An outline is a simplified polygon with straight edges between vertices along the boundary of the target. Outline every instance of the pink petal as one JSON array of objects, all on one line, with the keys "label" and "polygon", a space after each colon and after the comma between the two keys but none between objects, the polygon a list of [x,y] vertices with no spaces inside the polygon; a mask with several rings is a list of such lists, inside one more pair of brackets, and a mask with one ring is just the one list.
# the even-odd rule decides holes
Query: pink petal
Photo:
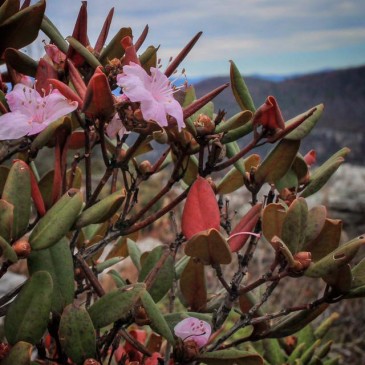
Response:
[{"label": "pink petal", "polygon": [[145,85],[141,79],[133,75],[129,75],[123,74],[117,76],[117,83],[122,89],[124,94],[133,102],[138,102],[152,99],[151,93],[145,87]]},{"label": "pink petal", "polygon": [[109,138],[115,138],[117,134],[118,134],[121,139],[126,132],[127,132],[118,115],[118,113],[117,112],[109,123],[106,128],[106,132]]},{"label": "pink petal", "polygon": [[31,116],[35,114],[37,105],[42,102],[42,98],[36,90],[27,86],[23,84],[19,83],[14,86],[13,90],[6,95],[6,98],[11,111],[19,111],[23,114]]},{"label": "pink petal", "polygon": [[164,106],[153,99],[150,100],[141,102],[141,108],[142,114],[145,120],[153,120],[157,122],[160,126],[166,126],[169,124],[168,123]]},{"label": "pink petal", "polygon": [[31,129],[31,120],[29,116],[22,114],[19,110],[14,112],[10,112],[0,116],[0,140],[4,140],[17,139],[22,137],[28,134]]},{"label": "pink petal", "polygon": [[46,106],[45,109],[45,116],[43,122],[47,125],[61,117],[73,111],[77,108],[78,104],[76,101],[71,102],[58,92],[54,92],[45,97]]},{"label": "pink petal", "polygon": [[180,338],[184,341],[192,340],[196,342],[199,347],[203,347],[208,341],[211,334],[211,326],[206,322],[193,317],[188,317],[177,324],[174,328],[174,332],[176,336]]},{"label": "pink petal", "polygon": [[172,98],[171,99],[168,103],[165,103],[165,109],[167,113],[176,119],[178,127],[179,130],[184,127],[185,127],[182,108],[178,101]]}]

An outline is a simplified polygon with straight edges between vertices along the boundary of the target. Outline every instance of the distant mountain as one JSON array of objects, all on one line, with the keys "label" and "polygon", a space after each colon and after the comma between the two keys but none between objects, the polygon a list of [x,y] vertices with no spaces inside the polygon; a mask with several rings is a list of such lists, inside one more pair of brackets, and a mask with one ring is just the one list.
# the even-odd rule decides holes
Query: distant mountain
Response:
[{"label": "distant mountain", "polygon": [[[347,69],[326,71],[294,77],[277,81],[266,80],[261,77],[245,77],[245,81],[250,91],[256,107],[260,106],[265,100],[268,95],[273,95],[277,99],[285,119],[289,119],[322,102],[325,106],[325,110],[320,122],[316,126],[314,136],[308,137],[304,146],[310,148],[315,147],[319,153],[321,159],[345,145],[351,148],[352,152],[349,161],[359,164],[364,164],[365,158],[365,66]],[[213,100],[217,111],[220,108],[225,110],[228,117],[240,111],[229,88]],[[220,85],[229,81],[229,76],[206,78],[194,86],[199,97]]]}]

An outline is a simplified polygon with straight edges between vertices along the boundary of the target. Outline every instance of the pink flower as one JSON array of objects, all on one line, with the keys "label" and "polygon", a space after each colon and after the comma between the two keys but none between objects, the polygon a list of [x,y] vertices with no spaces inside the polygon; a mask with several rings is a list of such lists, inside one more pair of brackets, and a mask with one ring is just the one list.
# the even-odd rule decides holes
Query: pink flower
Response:
[{"label": "pink flower", "polygon": [[174,331],[175,335],[183,340],[183,341],[192,340],[200,347],[202,347],[206,345],[208,341],[211,334],[211,326],[206,322],[193,317],[188,317],[180,322],[174,327]]},{"label": "pink flower", "polygon": [[122,138],[124,134],[130,133],[131,132],[127,131],[120,118],[119,117],[118,113],[115,113],[114,117],[112,119],[109,123],[106,128],[106,132],[109,138],[115,138],[117,134],[118,134],[120,138]]},{"label": "pink flower", "polygon": [[6,95],[7,103],[12,111],[0,116],[0,140],[17,139],[26,135],[33,135],[39,133],[51,123],[61,117],[71,112],[77,108],[77,102],[70,102],[55,89],[49,94],[43,97],[34,89],[22,84],[16,84],[13,90]]},{"label": "pink flower", "polygon": [[122,89],[125,95],[133,102],[140,102],[143,116],[145,120],[153,120],[162,126],[168,126],[166,114],[170,115],[176,119],[179,129],[185,126],[183,118],[183,112],[179,103],[174,99],[171,84],[166,76],[156,68],[150,67],[151,76],[138,64],[131,62],[130,64],[123,67],[123,73],[117,76],[117,83]]},{"label": "pink flower", "polygon": [[46,53],[51,60],[52,60],[54,64],[59,65],[62,63],[64,63],[66,59],[66,55],[61,51],[58,48],[58,47],[52,44],[48,44],[44,46]]}]

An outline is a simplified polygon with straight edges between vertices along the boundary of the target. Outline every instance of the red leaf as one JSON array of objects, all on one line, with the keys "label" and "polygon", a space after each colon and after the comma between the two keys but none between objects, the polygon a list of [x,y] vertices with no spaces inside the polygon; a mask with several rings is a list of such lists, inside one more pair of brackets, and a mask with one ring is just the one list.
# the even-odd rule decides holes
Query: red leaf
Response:
[{"label": "red leaf", "polygon": [[236,252],[240,250],[245,244],[250,237],[250,235],[241,235],[238,233],[245,232],[252,232],[260,216],[261,212],[262,204],[258,203],[249,210],[248,212],[240,221],[235,227],[231,233],[231,237],[229,240],[229,245],[232,252]]},{"label": "red leaf", "polygon": [[207,180],[199,176],[192,186],[188,194],[184,208],[182,218],[182,231],[186,238],[189,239],[195,234],[208,229],[214,228],[219,232],[220,224],[220,213],[214,192]]},{"label": "red leaf", "polygon": [[33,201],[37,211],[41,217],[42,216],[46,214],[46,210],[42,195],[39,188],[38,184],[32,170],[30,169],[29,169],[31,181],[31,193]]},{"label": "red leaf", "polygon": [[37,69],[35,78],[36,80],[35,87],[38,92],[42,95],[45,93],[45,94],[49,94],[51,90],[51,85],[49,79],[56,79],[58,78],[58,74],[56,70],[52,65],[42,58],[39,61]]}]

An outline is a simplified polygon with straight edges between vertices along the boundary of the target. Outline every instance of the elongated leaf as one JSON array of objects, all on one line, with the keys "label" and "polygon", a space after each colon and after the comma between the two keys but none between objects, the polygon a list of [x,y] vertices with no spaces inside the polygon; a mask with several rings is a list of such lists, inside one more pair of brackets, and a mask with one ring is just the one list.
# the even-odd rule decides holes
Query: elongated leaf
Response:
[{"label": "elongated leaf", "polygon": [[8,18],[12,16],[17,13],[20,9],[20,0],[6,0],[2,3],[0,3],[0,24],[2,23]]},{"label": "elongated leaf", "polygon": [[297,332],[303,328],[311,322],[327,309],[328,305],[327,303],[323,303],[317,307],[308,309],[293,313],[278,321],[277,321],[265,335],[265,337],[281,338],[282,337],[289,336]]},{"label": "elongated leaf", "polygon": [[273,237],[276,236],[280,237],[281,235],[282,228],[286,214],[285,207],[281,204],[270,203],[272,204],[267,205],[263,211],[262,223],[263,229],[263,234],[266,239],[270,242]]},{"label": "elongated leaf", "polygon": [[6,201],[2,199],[0,199],[0,213],[1,211],[0,218],[0,236],[4,238],[6,241],[10,241],[12,234],[13,219],[14,215],[13,214],[14,206]]},{"label": "elongated leaf", "polygon": [[76,363],[82,365],[87,358],[94,358],[96,353],[96,336],[93,324],[88,313],[85,309],[79,308],[73,305],[68,305],[62,313],[59,330],[59,336],[62,348],[69,357]]},{"label": "elongated leaf", "polygon": [[4,54],[5,59],[6,63],[16,70],[17,72],[34,77],[35,77],[38,65],[38,63],[27,55],[13,48],[7,48]]},{"label": "elongated leaf", "polygon": [[315,277],[323,277],[340,268],[350,262],[357,252],[362,245],[365,244],[365,236],[360,236],[344,244],[315,263],[308,268],[305,273],[306,276]]},{"label": "elongated leaf", "polygon": [[184,208],[182,218],[182,230],[187,240],[197,233],[212,228],[219,230],[220,226],[220,215],[218,205],[213,191],[210,185],[206,179],[198,177],[190,189]]},{"label": "elongated leaf", "polygon": [[223,350],[203,353],[198,356],[198,360],[206,364],[211,365],[262,365],[264,364],[264,360],[259,354],[235,349],[226,349],[228,350]]},{"label": "elongated leaf", "polygon": [[[285,139],[292,140],[301,140],[310,133],[319,120],[323,112],[324,108],[324,104],[320,104],[315,107],[316,111],[309,117],[298,127],[292,131],[292,132],[285,136]],[[286,122],[285,127],[287,128],[291,125],[295,123],[306,115],[310,110],[309,110],[302,114],[301,114]]]},{"label": "elongated leaf", "polygon": [[30,173],[28,165],[24,162],[18,159],[11,168],[4,187],[2,198],[4,200],[8,203],[13,205],[13,209],[12,240],[19,238],[26,232],[30,218],[31,198],[31,194]]},{"label": "elongated leaf", "polygon": [[121,28],[118,32],[104,49],[101,54],[99,59],[102,64],[105,64],[108,60],[112,60],[115,58],[121,58],[124,54],[125,53],[124,49],[121,44],[121,40],[125,37],[128,36],[132,38],[132,32],[131,28]]},{"label": "elongated leaf", "polygon": [[278,340],[276,339],[264,339],[263,342],[264,353],[263,355],[265,359],[269,361],[270,365],[281,365],[285,363],[285,356],[282,349],[281,348]]},{"label": "elongated leaf", "polygon": [[58,30],[48,17],[44,15],[41,25],[41,29],[50,39],[63,53],[67,54],[68,50],[68,45],[61,33]]},{"label": "elongated leaf", "polygon": [[282,232],[281,237],[288,247],[293,254],[302,251],[302,247],[304,243],[305,232],[307,224],[308,211],[308,207],[306,201],[302,198],[298,198],[293,201],[288,210],[283,223]]},{"label": "elongated leaf", "polygon": [[139,299],[146,288],[145,284],[137,283],[137,284],[126,286],[112,291],[108,293],[95,302],[88,310],[91,319],[95,328],[99,329],[111,324],[117,320],[125,318],[129,315],[130,311]]},{"label": "elongated leaf", "polygon": [[7,339],[10,344],[14,344],[20,341],[25,341],[35,345],[40,340],[47,327],[52,300],[52,295],[53,287],[51,275],[47,272],[43,271],[38,271],[29,279],[19,294],[9,308],[5,320],[5,334]]},{"label": "elongated leaf", "polygon": [[96,68],[101,65],[101,64],[97,58],[82,44],[76,39],[72,37],[68,36],[70,37],[65,37],[68,42],[77,53],[82,56],[91,67],[95,69]]},{"label": "elongated leaf", "polygon": [[192,258],[186,266],[180,277],[180,289],[185,300],[187,304],[191,309],[193,311],[200,311],[205,308],[207,300],[206,284],[205,282],[204,265],[197,261]]},{"label": "elongated leaf", "polygon": [[255,174],[255,180],[258,185],[261,185],[265,182],[273,183],[273,182],[277,181],[285,175],[290,168],[297,154],[300,145],[300,141],[296,140],[290,140],[282,139],[269,154],[258,168]]},{"label": "elongated leaf", "polygon": [[353,267],[351,271],[352,271],[353,280],[352,285],[353,288],[359,287],[365,285],[365,258],[364,258],[355,266]]},{"label": "elongated leaf", "polygon": [[80,228],[92,224],[102,223],[111,218],[115,214],[122,204],[125,198],[125,191],[118,191],[108,196],[84,211],[80,215],[75,224],[75,228]]},{"label": "elongated leaf", "polygon": [[139,248],[134,241],[128,238],[127,241],[128,252],[131,259],[133,263],[139,272],[141,269],[141,265],[140,261],[141,257],[141,252]]},{"label": "elongated leaf", "polygon": [[[156,303],[162,299],[172,286],[174,279],[175,275],[174,268],[174,261],[171,255],[166,257],[166,258],[156,276],[154,281],[152,285],[148,290],[152,298]],[[139,277],[138,281],[142,281],[146,279],[147,275],[155,268],[164,253],[164,246],[158,246],[152,250],[144,261]]]},{"label": "elongated leaf", "polygon": [[155,303],[150,294],[146,291],[144,291],[141,296],[141,301],[146,311],[147,315],[151,322],[150,324],[151,328],[162,336],[167,339],[170,344],[174,344],[175,340],[170,328],[167,323],[160,310]]},{"label": "elongated leaf", "polygon": [[308,242],[306,247],[306,251],[310,251],[312,256],[312,261],[316,262],[333,251],[338,247],[340,240],[342,229],[342,221],[338,220],[334,220],[326,218],[322,229],[318,236],[312,241]]},{"label": "elongated leaf", "polygon": [[249,122],[253,115],[251,111],[247,110],[238,113],[224,122],[222,122],[216,127],[215,132],[217,133],[226,132],[230,130],[235,129]]},{"label": "elongated leaf", "polygon": [[45,216],[41,218],[33,230],[29,238],[29,242],[33,250],[39,250],[47,248],[53,245],[66,235],[76,221],[76,219],[80,212],[83,202],[82,194],[80,192],[71,189],[59,199],[55,205],[47,212]]},{"label": "elongated leaf", "polygon": [[18,49],[27,45],[34,41],[37,37],[41,24],[45,9],[45,1],[41,0],[33,5],[21,10],[12,16],[6,19],[0,26],[0,34],[2,35],[0,38],[0,57],[6,48],[10,47]]},{"label": "elongated leaf", "polygon": [[11,263],[15,263],[19,260],[18,259],[17,255],[12,247],[4,238],[0,236],[0,247],[1,257],[2,257],[6,260],[10,261]]},{"label": "elongated leaf", "polygon": [[321,206],[316,206],[310,209],[308,213],[307,226],[306,225],[305,237],[304,241],[306,242],[310,242],[316,239],[320,233],[322,231],[325,224],[326,220],[327,211],[325,206],[319,205]]},{"label": "elongated leaf", "polygon": [[256,109],[253,102],[252,98],[246,85],[238,69],[233,61],[230,61],[231,64],[230,69],[230,74],[231,86],[233,94],[238,104],[242,110],[250,110],[253,114]]},{"label": "elongated leaf", "polygon": [[244,235],[240,233],[245,232],[253,232],[256,225],[261,214],[262,204],[258,203],[251,208],[239,222],[231,232],[231,237],[229,240],[229,245],[232,252],[236,252],[240,250],[245,244],[250,237],[250,235],[246,234]]},{"label": "elongated leaf", "polygon": [[51,275],[53,283],[52,305],[51,310],[60,314],[65,306],[72,303],[74,296],[74,273],[73,260],[67,239],[63,238],[59,242],[47,249],[32,251],[28,259],[28,268],[31,275],[38,271],[46,271]]}]

